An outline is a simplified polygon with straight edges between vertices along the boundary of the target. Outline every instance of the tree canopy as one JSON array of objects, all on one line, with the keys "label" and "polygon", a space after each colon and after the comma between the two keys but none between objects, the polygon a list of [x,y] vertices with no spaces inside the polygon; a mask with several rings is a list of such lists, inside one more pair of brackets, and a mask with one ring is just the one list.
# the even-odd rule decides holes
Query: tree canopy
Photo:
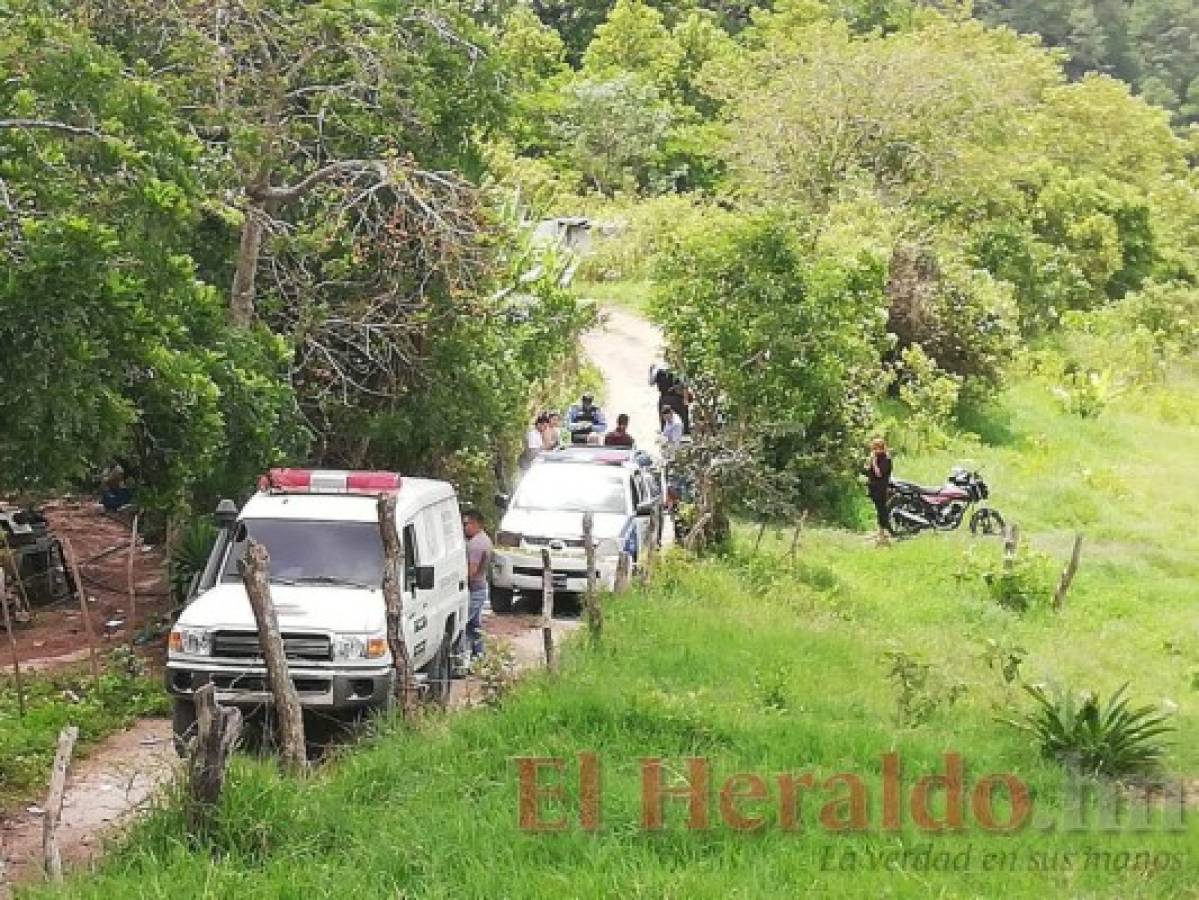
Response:
[{"label": "tree canopy", "polygon": [[1199,279],[1199,140],[1186,130],[1195,117],[1195,11],[1181,0],[936,3],[913,0],[593,0],[254,2],[0,0],[0,349],[6,362],[0,394],[2,487],[46,490],[89,478],[112,457],[129,460],[156,509],[182,508],[244,484],[267,463],[288,458],[348,466],[433,466],[474,479],[484,497],[492,461],[513,438],[533,386],[568,361],[588,313],[556,283],[556,263],[528,245],[521,223],[548,212],[623,208],[646,227],[629,257],[657,260],[658,306],[674,359],[711,390],[722,421],[792,421],[758,443],[780,468],[807,482],[845,475],[842,457],[869,426],[880,399],[928,398],[935,407],[1000,381],[1021,341],[1109,311],[1155,323],[1170,309],[1185,317]]}]

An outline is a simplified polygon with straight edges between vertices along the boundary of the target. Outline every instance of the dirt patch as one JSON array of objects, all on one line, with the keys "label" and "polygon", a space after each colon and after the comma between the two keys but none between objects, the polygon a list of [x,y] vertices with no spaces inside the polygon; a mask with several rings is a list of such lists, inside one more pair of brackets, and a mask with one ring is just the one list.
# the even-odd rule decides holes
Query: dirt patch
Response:
[{"label": "dirt patch", "polygon": [[[130,622],[127,574],[130,525],[104,513],[97,504],[50,502],[42,509],[55,535],[69,539],[79,559],[81,578],[99,653],[128,642],[131,636],[163,618],[169,609],[165,558],[160,548],[139,542],[134,552],[133,580],[137,598],[137,622]],[[79,603],[74,599],[47,606],[35,607],[32,621],[16,627],[18,652],[23,668],[33,671],[46,671],[67,666],[88,658],[86,635]],[[160,642],[150,641],[144,645],[145,654],[161,658]],[[12,663],[6,648],[0,655],[0,669],[9,671]]]},{"label": "dirt patch", "polygon": [[[179,763],[170,741],[171,731],[169,720],[147,719],[138,722],[133,728],[111,736],[95,747],[87,759],[76,763],[68,784],[58,836],[64,863],[75,866],[83,865],[100,854],[105,839],[116,828],[149,805],[162,787],[169,782]],[[0,832],[11,881],[18,882],[38,879],[42,870],[42,809],[33,804],[3,822]]]}]

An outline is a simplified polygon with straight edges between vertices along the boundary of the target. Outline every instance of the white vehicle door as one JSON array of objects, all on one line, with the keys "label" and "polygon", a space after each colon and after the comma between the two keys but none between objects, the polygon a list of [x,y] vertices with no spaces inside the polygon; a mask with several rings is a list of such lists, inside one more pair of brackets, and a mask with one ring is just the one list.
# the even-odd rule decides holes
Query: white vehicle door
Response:
[{"label": "white vehicle door", "polygon": [[440,522],[443,538],[446,593],[445,602],[447,615],[455,614],[455,636],[464,630],[468,613],[469,596],[467,586],[467,562],[461,516],[457,500],[451,497],[437,504],[436,511]]},{"label": "white vehicle door", "polygon": [[429,640],[429,603],[431,591],[419,590],[416,586],[416,570],[418,566],[430,564],[427,538],[422,541],[416,517],[404,525],[402,532],[403,555],[404,629],[408,636],[408,645],[414,668],[419,668],[427,663],[438,646],[437,640]]},{"label": "white vehicle door", "polygon": [[642,559],[649,539],[650,517],[646,515],[638,515],[637,510],[642,503],[650,500],[652,496],[641,471],[635,471],[632,478],[633,504],[634,527],[636,532],[636,554],[638,559]]},{"label": "white vehicle door", "polygon": [[419,511],[418,518],[421,535],[428,549],[426,565],[432,565],[435,570],[434,587],[424,593],[426,597],[425,614],[428,620],[427,639],[432,653],[436,651],[444,637],[447,619],[457,611],[458,586],[462,578],[456,565],[455,546],[452,533],[447,532],[443,512],[446,501],[439,501]]}]

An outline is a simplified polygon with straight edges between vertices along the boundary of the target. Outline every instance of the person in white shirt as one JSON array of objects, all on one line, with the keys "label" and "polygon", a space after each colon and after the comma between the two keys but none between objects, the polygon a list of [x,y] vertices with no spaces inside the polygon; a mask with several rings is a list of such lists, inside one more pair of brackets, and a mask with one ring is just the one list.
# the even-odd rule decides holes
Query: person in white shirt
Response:
[{"label": "person in white shirt", "polygon": [[546,414],[547,420],[547,424],[542,434],[543,449],[547,451],[552,451],[561,449],[562,445],[561,436],[561,415],[556,412],[550,412]]},{"label": "person in white shirt", "polygon": [[536,456],[545,449],[545,440],[544,436],[549,427],[549,416],[543,412],[538,415],[532,428],[526,433],[524,448],[518,463],[521,470],[528,470]]},{"label": "person in white shirt", "polygon": [[681,444],[684,432],[683,421],[673,407],[664,403],[661,408],[662,426],[661,434],[664,446],[668,450],[676,448]]}]

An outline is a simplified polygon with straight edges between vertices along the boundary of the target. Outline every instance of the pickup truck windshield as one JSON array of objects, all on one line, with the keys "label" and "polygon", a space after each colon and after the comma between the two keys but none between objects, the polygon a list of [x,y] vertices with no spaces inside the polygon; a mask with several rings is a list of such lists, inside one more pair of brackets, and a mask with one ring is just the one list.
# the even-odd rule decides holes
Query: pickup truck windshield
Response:
[{"label": "pickup truck windshield", "polygon": [[241,521],[248,534],[230,546],[222,572],[223,582],[241,582],[238,563],[246,554],[247,536],[264,545],[270,556],[271,581],[284,584],[325,584],[372,588],[379,588],[382,582],[383,564],[382,542],[377,524],[368,522],[316,521],[270,519],[250,519]]},{"label": "pickup truck windshield", "polygon": [[619,468],[568,463],[559,464],[548,463],[534,466],[523,476],[512,502],[513,508],[528,510],[627,514],[630,499],[626,473]]}]

